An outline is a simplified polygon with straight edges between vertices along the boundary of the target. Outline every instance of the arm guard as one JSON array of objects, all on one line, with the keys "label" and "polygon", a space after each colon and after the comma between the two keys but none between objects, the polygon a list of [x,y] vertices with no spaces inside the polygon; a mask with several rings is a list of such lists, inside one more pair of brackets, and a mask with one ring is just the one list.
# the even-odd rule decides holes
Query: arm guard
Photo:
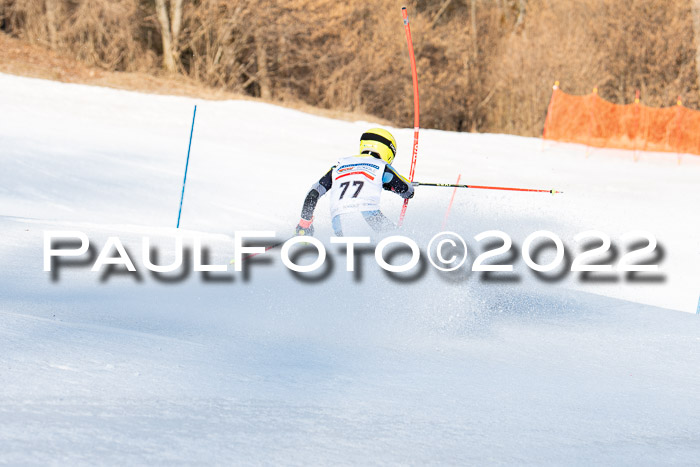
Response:
[{"label": "arm guard", "polygon": [[305,199],[301,213],[301,218],[308,221],[312,220],[315,208],[319,198],[325,194],[332,186],[332,167],[321,179],[312,186]]}]

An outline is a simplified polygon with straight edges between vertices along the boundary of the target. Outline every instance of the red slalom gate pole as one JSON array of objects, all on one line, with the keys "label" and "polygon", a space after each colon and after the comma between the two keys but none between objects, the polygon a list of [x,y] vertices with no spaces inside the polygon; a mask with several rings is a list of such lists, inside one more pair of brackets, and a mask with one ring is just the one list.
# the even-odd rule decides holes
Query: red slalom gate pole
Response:
[{"label": "red slalom gate pole", "polygon": [[562,191],[553,190],[533,189],[523,188],[503,187],[489,186],[467,185],[431,183],[417,182],[412,182],[413,186],[423,186],[446,187],[480,189],[505,190],[506,191],[534,192],[557,194],[563,194]]},{"label": "red slalom gate pole", "polygon": [[449,203],[448,207],[446,211],[442,225],[441,230],[444,230],[447,224],[448,219],[454,200],[461,177],[461,174],[458,174],[458,177]]},{"label": "red slalom gate pole", "polygon": [[[412,157],[409,175],[409,180],[413,182],[417,157],[419,133],[419,97],[417,77],[416,63],[410,28],[407,11],[406,7],[402,7],[402,13],[411,66],[414,98],[414,137],[412,153]],[[398,227],[402,226],[409,200],[405,198],[401,211],[398,223]]]}]

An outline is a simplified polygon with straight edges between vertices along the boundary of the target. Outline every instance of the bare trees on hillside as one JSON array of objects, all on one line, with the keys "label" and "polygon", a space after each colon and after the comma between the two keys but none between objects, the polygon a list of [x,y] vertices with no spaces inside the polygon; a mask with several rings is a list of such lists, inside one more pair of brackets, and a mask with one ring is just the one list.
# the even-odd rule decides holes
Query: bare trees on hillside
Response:
[{"label": "bare trees on hillside", "polygon": [[[385,0],[285,0],[196,0],[0,0],[0,29],[19,38],[48,47],[108,70],[179,74],[206,85],[273,100],[298,101],[327,108],[375,114],[398,125],[411,125],[413,112],[410,73],[399,6]],[[686,105],[697,107],[700,39],[700,0],[408,0],[418,67],[422,111],[421,122],[426,126],[450,130],[504,132],[531,135],[540,133],[553,81],[559,79],[564,90],[585,95],[597,84],[601,96],[618,103],[629,102],[639,88],[644,102],[651,105],[671,105],[680,93]]]}]

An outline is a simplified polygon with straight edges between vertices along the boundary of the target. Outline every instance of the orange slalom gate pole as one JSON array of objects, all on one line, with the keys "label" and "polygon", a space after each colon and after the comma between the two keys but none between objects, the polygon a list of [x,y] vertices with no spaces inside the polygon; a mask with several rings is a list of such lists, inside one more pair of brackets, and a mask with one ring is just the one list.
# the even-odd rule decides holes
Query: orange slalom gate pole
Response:
[{"label": "orange slalom gate pole", "polygon": [[[419,98],[416,63],[410,28],[407,11],[406,7],[402,7],[402,15],[404,24],[408,49],[411,66],[414,98],[414,138],[412,152],[412,157],[409,175],[409,181],[413,182],[417,158],[419,131]],[[400,227],[402,226],[409,200],[405,198],[401,211],[397,226]]]},{"label": "orange slalom gate pole", "polygon": [[447,224],[448,219],[453,202],[456,194],[460,179],[461,179],[461,174],[458,174],[458,176],[448,207],[446,211],[442,225],[441,230],[444,230]]}]

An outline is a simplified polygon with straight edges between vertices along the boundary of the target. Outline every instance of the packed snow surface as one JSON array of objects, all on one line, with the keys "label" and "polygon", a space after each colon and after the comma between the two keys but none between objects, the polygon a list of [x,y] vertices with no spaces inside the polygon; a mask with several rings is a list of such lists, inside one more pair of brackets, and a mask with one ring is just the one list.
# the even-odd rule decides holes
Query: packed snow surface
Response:
[{"label": "packed snow surface", "polygon": [[[253,101],[215,102],[50,82],[0,74],[0,440],[0,463],[21,464],[417,464],[696,464],[700,456],[700,316],[695,315],[700,291],[700,156],[649,153],[603,150],[504,135],[459,134],[422,129],[416,175],[418,181],[473,184],[563,190],[557,195],[460,188],[445,229],[441,227],[452,189],[418,186],[400,234],[416,240],[424,255],[430,238],[443,229],[461,234],[469,246],[468,263],[458,271],[444,274],[423,260],[413,272],[391,275],[379,269],[370,246],[360,255],[356,272],[346,272],[344,252],[331,243],[327,200],[322,197],[316,212],[316,236],[328,246],[329,260],[321,271],[294,275],[281,263],[279,248],[247,262],[245,272],[233,271],[234,232],[272,230],[280,240],[292,236],[307,189],[340,157],[355,154],[359,135],[373,123],[332,120]],[[598,262],[616,265],[627,251],[647,244],[643,231],[657,239],[657,249],[639,260],[659,264],[657,273],[576,273],[566,270],[583,247],[574,237],[592,229],[609,235],[613,247]],[[526,236],[544,229],[560,237],[568,252],[562,267],[538,275],[524,263],[521,252]],[[45,231],[83,231],[90,239],[91,251],[43,271]],[[512,274],[471,272],[475,256],[503,242],[475,241],[476,234],[497,229],[512,237],[512,250],[497,259],[515,266]],[[174,259],[177,234],[185,237],[185,266],[173,273],[153,274],[143,266],[144,236],[163,265]],[[89,270],[111,237],[119,237],[138,272],[119,267]],[[398,141],[397,170],[408,174],[413,129],[391,129]],[[197,109],[180,230],[175,230],[194,104]],[[195,238],[204,243],[204,263],[228,266],[228,272],[191,272]],[[402,200],[385,192],[382,210],[397,220]],[[542,265],[554,257],[552,246],[537,257]],[[399,251],[392,261],[405,262],[408,254]],[[314,260],[309,252],[299,262]]]}]

